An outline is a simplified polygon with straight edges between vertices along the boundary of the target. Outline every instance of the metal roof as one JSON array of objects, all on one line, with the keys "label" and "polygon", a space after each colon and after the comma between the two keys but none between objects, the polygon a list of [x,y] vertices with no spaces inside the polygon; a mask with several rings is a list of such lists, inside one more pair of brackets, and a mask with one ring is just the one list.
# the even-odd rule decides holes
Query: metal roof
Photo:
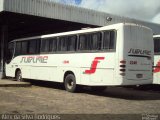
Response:
[{"label": "metal roof", "polygon": [[106,17],[106,14],[97,12],[92,10],[79,8],[74,6],[65,5],[53,2],[49,0],[4,0],[3,3],[3,10],[6,11],[25,14],[31,15],[44,17],[56,19],[68,21],[71,21],[81,23],[96,25],[104,25],[106,21],[105,19],[101,19]]},{"label": "metal roof", "polygon": [[[68,21],[80,23],[95,25],[101,26],[108,25],[116,23],[125,22],[132,22],[137,24],[141,24],[150,27],[156,33],[160,33],[160,25],[158,24],[151,23],[137,20],[124,17],[120,16],[118,16],[102,12],[95,11],[90,9],[86,9],[74,6],[69,5],[65,5],[54,2],[53,2],[50,0],[0,0],[0,12],[2,11],[6,11],[10,12],[19,13],[30,15],[38,16],[43,17],[55,19]],[[108,16],[109,17],[113,19],[110,21],[107,20]]]}]

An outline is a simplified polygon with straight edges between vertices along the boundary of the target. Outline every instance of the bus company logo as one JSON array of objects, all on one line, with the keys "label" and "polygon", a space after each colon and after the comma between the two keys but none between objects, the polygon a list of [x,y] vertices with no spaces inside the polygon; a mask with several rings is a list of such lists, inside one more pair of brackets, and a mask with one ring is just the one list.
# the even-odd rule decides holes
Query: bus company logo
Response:
[{"label": "bus company logo", "polygon": [[160,72],[160,60],[156,65],[155,70],[154,68],[154,73]]},{"label": "bus company logo", "polygon": [[22,57],[21,61],[19,62],[22,63],[47,63],[48,59],[48,56],[30,56],[26,57]]},{"label": "bus company logo", "polygon": [[151,51],[146,50],[136,49],[131,48],[128,53],[130,53],[138,55],[151,55]]},{"label": "bus company logo", "polygon": [[100,61],[100,60],[104,60],[106,58],[104,57],[97,57],[93,60],[90,70],[85,70],[84,74],[94,74],[96,72],[97,66]]}]

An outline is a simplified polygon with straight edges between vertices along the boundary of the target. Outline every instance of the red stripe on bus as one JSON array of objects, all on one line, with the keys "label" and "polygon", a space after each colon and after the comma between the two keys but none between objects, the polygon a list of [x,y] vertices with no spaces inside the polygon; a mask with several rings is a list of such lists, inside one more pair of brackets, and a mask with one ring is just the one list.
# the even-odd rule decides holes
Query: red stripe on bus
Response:
[{"label": "red stripe on bus", "polygon": [[156,64],[156,68],[154,69],[154,73],[160,72],[160,61]]},{"label": "red stripe on bus", "polygon": [[85,70],[85,74],[92,74],[96,72],[97,66],[100,60],[104,60],[106,58],[102,57],[96,57],[92,63],[90,70]]}]

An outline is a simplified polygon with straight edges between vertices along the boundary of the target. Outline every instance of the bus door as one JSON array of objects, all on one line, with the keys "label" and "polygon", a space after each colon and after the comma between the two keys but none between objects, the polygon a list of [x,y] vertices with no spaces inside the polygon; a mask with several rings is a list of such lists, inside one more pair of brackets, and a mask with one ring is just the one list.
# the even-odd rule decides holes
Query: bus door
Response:
[{"label": "bus door", "polygon": [[14,77],[14,73],[13,69],[12,60],[14,56],[14,50],[15,46],[14,42],[10,42],[12,43],[9,43],[7,53],[6,57],[7,56],[5,63],[6,61],[5,67],[6,71],[6,75],[9,76],[10,76]]}]

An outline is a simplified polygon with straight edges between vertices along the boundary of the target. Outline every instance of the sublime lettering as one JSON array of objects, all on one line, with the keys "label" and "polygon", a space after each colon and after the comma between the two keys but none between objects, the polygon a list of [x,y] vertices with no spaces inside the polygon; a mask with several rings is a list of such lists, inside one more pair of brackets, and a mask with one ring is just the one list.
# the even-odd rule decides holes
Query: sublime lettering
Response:
[{"label": "sublime lettering", "polygon": [[26,57],[22,57],[21,61],[19,62],[22,63],[47,63],[48,59],[48,56],[30,56]]},{"label": "sublime lettering", "polygon": [[151,55],[151,51],[146,50],[136,49],[131,48],[128,53],[134,54],[137,55]]},{"label": "sublime lettering", "polygon": [[88,74],[92,74],[96,72],[97,66],[100,61],[100,60],[104,60],[106,58],[102,57],[96,57],[92,63],[90,70],[85,70],[85,72],[83,73]]}]

